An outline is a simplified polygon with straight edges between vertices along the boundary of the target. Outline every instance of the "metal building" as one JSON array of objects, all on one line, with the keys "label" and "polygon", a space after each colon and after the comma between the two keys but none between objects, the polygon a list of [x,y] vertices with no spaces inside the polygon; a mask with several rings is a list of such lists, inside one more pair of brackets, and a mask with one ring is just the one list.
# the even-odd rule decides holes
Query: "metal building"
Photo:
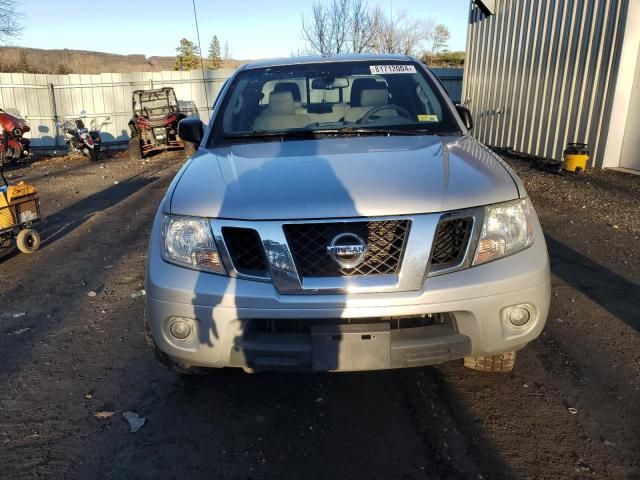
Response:
[{"label": "metal building", "polygon": [[589,143],[594,166],[640,170],[640,0],[472,0],[469,18],[466,59],[462,100],[473,112],[475,123],[474,135],[485,144],[559,160],[567,142]]}]

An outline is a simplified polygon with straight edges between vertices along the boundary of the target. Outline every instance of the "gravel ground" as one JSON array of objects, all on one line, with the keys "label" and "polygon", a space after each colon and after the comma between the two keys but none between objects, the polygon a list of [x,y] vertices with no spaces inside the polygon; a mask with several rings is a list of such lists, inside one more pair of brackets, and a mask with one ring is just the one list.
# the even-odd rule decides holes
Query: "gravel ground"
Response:
[{"label": "gravel ground", "polygon": [[[35,181],[41,194],[45,219],[38,227],[45,241],[40,251],[30,256],[0,251],[0,362],[0,478],[307,478],[360,478],[447,479],[474,478],[611,479],[640,478],[640,218],[640,177],[593,170],[579,177],[563,177],[533,170],[525,162],[509,160],[526,185],[546,231],[553,273],[553,303],[544,334],[520,353],[515,371],[507,375],[488,375],[463,369],[459,361],[432,368],[357,374],[246,374],[234,370],[187,382],[159,365],[146,349],[142,327],[143,297],[135,295],[143,287],[146,244],[154,211],[184,158],[178,154],[157,156],[141,165],[120,154],[96,164],[64,158],[43,161],[9,172],[11,181]],[[132,434],[122,414],[131,410],[147,420],[139,431]]]}]

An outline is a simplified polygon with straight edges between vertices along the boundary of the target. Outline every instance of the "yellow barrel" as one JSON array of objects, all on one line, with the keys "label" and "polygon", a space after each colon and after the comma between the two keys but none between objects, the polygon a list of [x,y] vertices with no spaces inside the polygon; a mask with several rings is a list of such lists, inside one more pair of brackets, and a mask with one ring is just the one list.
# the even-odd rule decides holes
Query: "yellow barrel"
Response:
[{"label": "yellow barrel", "polygon": [[575,143],[569,143],[567,147],[564,151],[564,170],[570,172],[577,172],[586,170],[589,159],[589,149],[587,144]]}]

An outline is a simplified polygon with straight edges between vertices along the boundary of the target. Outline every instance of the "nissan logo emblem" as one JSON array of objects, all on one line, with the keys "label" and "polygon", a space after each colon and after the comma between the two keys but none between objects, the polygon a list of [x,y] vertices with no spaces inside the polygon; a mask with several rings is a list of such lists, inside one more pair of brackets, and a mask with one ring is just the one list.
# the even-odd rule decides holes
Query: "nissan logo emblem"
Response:
[{"label": "nissan logo emblem", "polygon": [[341,233],[333,238],[326,248],[328,254],[335,263],[344,268],[351,269],[356,267],[364,261],[367,250],[367,246],[363,240],[358,236],[352,233]]}]

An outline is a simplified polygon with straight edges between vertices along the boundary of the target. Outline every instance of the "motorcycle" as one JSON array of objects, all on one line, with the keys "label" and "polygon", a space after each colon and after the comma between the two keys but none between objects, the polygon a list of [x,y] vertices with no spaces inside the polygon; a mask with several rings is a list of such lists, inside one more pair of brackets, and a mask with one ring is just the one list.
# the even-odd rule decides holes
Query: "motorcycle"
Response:
[{"label": "motorcycle", "polygon": [[29,155],[30,149],[30,140],[22,135],[30,131],[30,127],[26,120],[15,115],[9,114],[0,108],[0,127],[2,131],[0,133],[0,159],[10,165],[15,165],[17,161]]},{"label": "motorcycle", "polygon": [[90,158],[92,161],[96,161],[102,144],[102,140],[98,130],[90,130],[86,128],[82,119],[76,119],[63,122],[59,121],[55,124],[63,132],[63,136],[71,154],[83,155]]}]

